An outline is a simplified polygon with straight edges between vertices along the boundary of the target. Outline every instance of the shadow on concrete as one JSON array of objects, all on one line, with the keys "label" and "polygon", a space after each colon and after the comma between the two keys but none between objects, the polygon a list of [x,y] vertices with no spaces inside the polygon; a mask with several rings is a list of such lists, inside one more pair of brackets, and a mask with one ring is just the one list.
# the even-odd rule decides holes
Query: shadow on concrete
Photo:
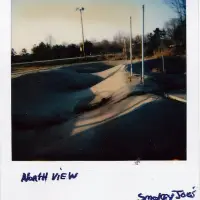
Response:
[{"label": "shadow on concrete", "polygon": [[182,160],[186,160],[186,105],[182,103],[163,99],[153,103],[149,103],[136,110],[123,115],[116,119],[106,122],[102,125],[98,125],[97,127],[89,129],[78,134],[70,137],[63,147],[61,147],[55,151],[50,151],[48,154],[39,156],[34,159],[43,160],[88,160],[92,161],[121,160],[135,160],[139,158],[141,160],[171,160],[175,158]]},{"label": "shadow on concrete", "polygon": [[[118,113],[114,115],[110,118],[108,118],[106,119],[101,121],[101,123],[103,123],[108,122],[116,117],[121,114],[127,111],[133,107],[134,107],[141,104],[143,102],[148,99],[150,98],[148,97],[147,97],[131,106],[125,109],[124,108],[122,112],[115,112]],[[98,122],[94,123],[90,123],[78,126],[76,126],[76,128],[89,126],[93,125],[97,125],[100,123]],[[105,110],[106,108],[108,113],[109,112],[109,105],[107,106],[106,104],[105,106]],[[102,111],[104,108],[102,107],[101,107]],[[97,117],[98,115],[94,116],[92,117]],[[88,118],[83,118],[86,119]]]},{"label": "shadow on concrete", "polygon": [[79,91],[83,91],[80,89],[85,89],[83,97],[80,94],[80,99],[84,99],[87,95],[92,99],[94,98],[94,94],[89,88],[103,80],[102,78],[92,74],[80,74],[72,70],[65,68],[55,70],[25,75],[11,80],[12,82],[12,114],[12,155],[13,160],[24,159],[29,159],[32,151],[35,147],[35,142],[38,136],[35,132],[39,132],[43,135],[41,131],[49,127],[61,124],[74,117],[75,117],[72,108],[76,103],[75,101],[78,99]]},{"label": "shadow on concrete", "polygon": [[103,61],[105,62],[101,61],[103,62],[88,63],[78,64],[74,64],[68,67],[68,68],[77,71],[75,72],[84,73],[95,73],[104,71],[109,69],[118,65],[127,62],[125,61]]},{"label": "shadow on concrete", "polygon": [[[93,74],[84,74],[85,78],[81,75],[80,79],[73,79],[74,70],[70,69],[66,70],[62,67],[60,70],[24,76],[18,79],[12,79],[12,124],[16,123],[19,118],[22,128],[24,123],[28,123],[28,128],[24,131],[14,126],[12,128],[12,159],[16,161],[35,160],[63,161],[86,160],[94,161],[107,160],[139,160],[170,160],[176,158],[182,160],[186,160],[186,104],[165,99],[155,101],[154,103],[149,103],[142,106],[137,109],[112,120],[107,120],[95,127],[89,128],[75,135],[71,136],[73,130],[76,126],[76,116],[72,116],[70,112],[64,113],[60,117],[53,114],[54,118],[44,118],[43,124],[37,114],[31,116],[37,116],[35,120],[28,119],[26,113],[28,108],[27,103],[36,105],[30,108],[40,110],[37,105],[41,104],[41,99],[45,102],[58,96],[60,101],[64,100],[60,108],[63,108],[63,105],[67,106],[69,99],[61,95],[69,94],[75,90],[86,88],[90,85],[102,80],[96,78]],[[48,146],[53,147],[44,153],[39,152],[41,147]],[[94,93],[89,89],[86,91],[92,95],[88,102],[92,101]],[[86,84],[86,77],[90,76],[92,81]],[[84,83],[81,87],[77,87],[80,83]],[[75,118],[67,122],[68,118]],[[43,125],[38,126],[37,121]],[[73,80],[73,88],[70,83]],[[17,116],[20,113],[25,115]],[[48,104],[47,108],[52,107]],[[89,71],[92,69],[86,69]],[[70,127],[68,123],[71,123]]]}]

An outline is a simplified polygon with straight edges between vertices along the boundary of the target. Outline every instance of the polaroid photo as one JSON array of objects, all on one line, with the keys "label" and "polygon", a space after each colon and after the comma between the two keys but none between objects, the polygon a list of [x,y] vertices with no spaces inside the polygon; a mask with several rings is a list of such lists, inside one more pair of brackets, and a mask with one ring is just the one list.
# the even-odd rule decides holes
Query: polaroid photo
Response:
[{"label": "polaroid photo", "polygon": [[0,55],[2,56],[1,85],[2,96],[1,101],[2,110],[1,117],[2,136],[1,143],[1,196],[3,200],[18,199],[69,200],[92,199],[127,200],[146,200],[199,199],[199,173],[200,165],[199,161],[200,141],[198,124],[199,98],[199,27],[198,0],[104,0],[100,1],[92,0],[50,0],[13,0],[8,2],[4,0],[1,4],[1,37]]}]

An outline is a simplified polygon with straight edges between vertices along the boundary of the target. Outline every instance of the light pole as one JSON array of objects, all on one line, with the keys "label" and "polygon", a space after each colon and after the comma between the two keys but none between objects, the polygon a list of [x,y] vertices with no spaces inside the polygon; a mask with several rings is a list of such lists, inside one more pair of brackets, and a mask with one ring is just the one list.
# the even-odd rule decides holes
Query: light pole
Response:
[{"label": "light pole", "polygon": [[130,16],[130,59],[131,73],[131,78],[132,76],[132,19]]},{"label": "light pole", "polygon": [[82,7],[80,8],[76,8],[76,11],[80,11],[81,22],[82,32],[82,39],[83,47],[82,45],[83,49],[82,48],[84,56],[85,58],[85,52],[84,39],[84,33],[83,24],[82,13],[85,9]]},{"label": "light pole", "polygon": [[141,81],[143,85],[144,83],[144,4],[142,7],[142,72]]}]

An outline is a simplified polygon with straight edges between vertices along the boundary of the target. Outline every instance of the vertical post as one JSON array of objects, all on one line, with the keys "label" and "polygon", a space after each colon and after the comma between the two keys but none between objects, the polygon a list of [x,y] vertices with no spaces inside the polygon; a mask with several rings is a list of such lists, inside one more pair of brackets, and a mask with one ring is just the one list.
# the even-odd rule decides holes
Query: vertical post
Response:
[{"label": "vertical post", "polygon": [[144,85],[144,4],[142,7],[142,75],[141,80]]},{"label": "vertical post", "polygon": [[85,52],[84,39],[84,35],[83,24],[82,13],[82,9],[80,9],[81,22],[82,32],[82,36],[83,48],[83,52],[85,58]]},{"label": "vertical post", "polygon": [[132,76],[132,19],[130,16],[130,64],[131,70],[130,68],[131,74],[131,78]]}]

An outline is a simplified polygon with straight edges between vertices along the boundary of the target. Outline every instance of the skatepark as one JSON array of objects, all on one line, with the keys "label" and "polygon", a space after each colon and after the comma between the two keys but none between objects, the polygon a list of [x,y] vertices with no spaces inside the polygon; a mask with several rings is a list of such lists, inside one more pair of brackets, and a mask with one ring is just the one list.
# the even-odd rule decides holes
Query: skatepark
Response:
[{"label": "skatepark", "polygon": [[12,140],[13,160],[133,160],[137,159],[146,160],[168,160],[175,159],[186,160],[186,103],[168,97],[166,94],[185,88],[185,69],[182,63],[176,64],[172,72],[170,67],[172,63],[166,64],[166,68],[167,72],[164,74],[158,69],[162,66],[158,60],[153,61],[145,61],[145,65],[147,69],[145,75],[145,84],[141,85],[140,73],[141,63],[139,62],[132,64],[133,70],[133,76],[131,82],[129,78],[130,74],[130,64],[126,61],[100,62],[77,64],[73,64],[69,66],[63,66],[52,69],[27,73],[15,74],[12,79]]}]

